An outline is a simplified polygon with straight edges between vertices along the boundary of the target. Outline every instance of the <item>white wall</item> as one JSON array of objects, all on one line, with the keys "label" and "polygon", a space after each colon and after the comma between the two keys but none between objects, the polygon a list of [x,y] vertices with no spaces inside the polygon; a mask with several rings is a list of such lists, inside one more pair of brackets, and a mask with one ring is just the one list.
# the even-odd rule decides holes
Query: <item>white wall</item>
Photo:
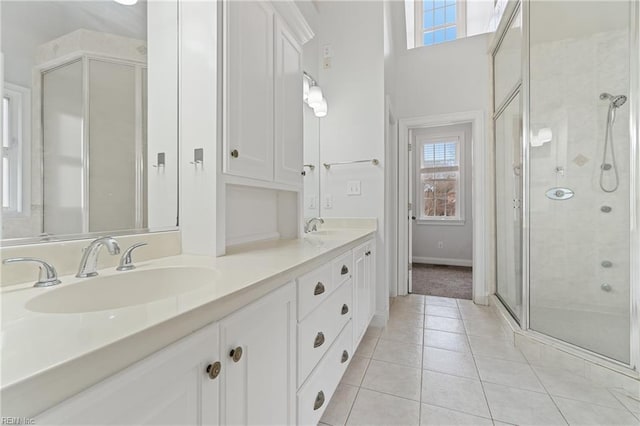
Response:
[{"label": "white wall", "polygon": [[[425,222],[413,221],[413,261],[420,263],[448,264],[462,266],[471,266],[472,260],[472,235],[473,231],[472,184],[471,162],[472,158],[472,146],[471,123],[430,128],[417,130],[413,133],[417,136],[434,137],[450,132],[460,133],[464,134],[463,150],[464,154],[463,161],[463,181],[464,223],[447,225],[440,223],[436,224]],[[413,203],[417,211],[419,204],[418,195],[420,190],[416,185],[415,197]],[[417,168],[414,168],[412,175],[415,182],[417,178]],[[438,242],[442,242],[444,247],[438,248]],[[418,158],[420,153],[417,148],[415,153]]]},{"label": "white wall", "polygon": [[[378,1],[319,2],[319,13],[318,41],[321,49],[326,45],[332,46],[331,68],[319,70],[319,77],[329,104],[328,115],[320,122],[320,162],[332,162],[378,158],[381,162],[377,167],[369,163],[333,167],[328,171],[322,168],[321,173],[322,206],[321,215],[325,217],[377,217],[379,230],[377,241],[378,259],[385,259],[384,246],[384,170],[385,166],[384,125],[384,52],[383,3]],[[377,279],[377,314],[386,315],[388,303],[388,282],[384,279]],[[361,181],[361,196],[347,196],[347,181],[356,180]],[[377,266],[377,277],[385,277],[385,262],[379,262]],[[325,208],[324,198],[332,197],[332,208]]]}]

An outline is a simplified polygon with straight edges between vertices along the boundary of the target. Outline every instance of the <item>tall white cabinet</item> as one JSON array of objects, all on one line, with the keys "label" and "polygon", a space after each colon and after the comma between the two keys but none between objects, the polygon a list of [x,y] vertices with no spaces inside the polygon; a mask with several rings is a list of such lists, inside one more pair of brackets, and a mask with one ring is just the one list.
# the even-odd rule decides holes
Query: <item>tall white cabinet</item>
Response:
[{"label": "tall white cabinet", "polygon": [[302,152],[303,140],[302,117],[303,112],[301,43],[290,30],[270,2],[242,1],[225,2],[224,36],[224,52],[225,62],[224,85],[225,89],[223,114],[225,118],[223,150],[224,173],[239,177],[283,184],[298,187],[302,185]]}]

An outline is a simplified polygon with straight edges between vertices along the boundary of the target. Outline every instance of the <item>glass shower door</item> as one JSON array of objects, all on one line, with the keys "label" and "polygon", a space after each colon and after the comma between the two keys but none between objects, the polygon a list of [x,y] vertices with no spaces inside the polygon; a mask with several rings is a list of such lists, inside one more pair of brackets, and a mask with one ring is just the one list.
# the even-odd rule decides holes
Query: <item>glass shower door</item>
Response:
[{"label": "glass shower door", "polygon": [[496,181],[496,238],[497,260],[496,265],[497,295],[509,309],[514,317],[519,321],[522,315],[522,213],[521,209],[522,189],[522,116],[520,94],[517,93],[495,119]]},{"label": "glass shower door", "polygon": [[[630,163],[629,105],[625,98],[629,95],[630,33],[629,29],[630,3],[621,1],[600,1],[580,2],[580,12],[576,14],[576,3],[567,1],[549,2],[530,2],[530,173],[529,177],[530,275],[530,328],[626,364],[630,362]],[[571,25],[567,25],[566,17],[570,17]]]}]

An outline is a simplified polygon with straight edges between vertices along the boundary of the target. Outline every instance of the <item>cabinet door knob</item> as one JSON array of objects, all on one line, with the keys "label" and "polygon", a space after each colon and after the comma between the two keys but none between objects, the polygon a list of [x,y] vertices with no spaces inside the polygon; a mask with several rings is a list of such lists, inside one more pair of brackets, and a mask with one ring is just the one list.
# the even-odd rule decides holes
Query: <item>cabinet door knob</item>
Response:
[{"label": "cabinet door knob", "polygon": [[323,391],[319,391],[314,402],[314,411],[319,409],[323,405],[325,401],[325,397]]},{"label": "cabinet door knob", "polygon": [[315,338],[314,343],[314,348],[320,347],[325,341],[325,337],[323,333],[322,332],[318,332]]},{"label": "cabinet door knob", "polygon": [[319,295],[325,292],[325,287],[322,282],[318,282],[315,287],[314,290],[314,295]]},{"label": "cabinet door knob", "polygon": [[235,150],[232,150],[230,154],[233,158],[237,158],[239,157],[239,153],[237,149],[233,149]]},{"label": "cabinet door knob", "polygon": [[341,361],[341,363],[345,363],[349,358],[349,355],[347,350],[344,350],[342,354]]},{"label": "cabinet door knob", "polygon": [[343,265],[341,269],[341,275],[345,275],[349,273],[349,268],[345,265]]},{"label": "cabinet door knob", "polygon": [[233,360],[233,361],[237,363],[241,358],[243,353],[242,347],[239,346],[234,349],[231,350],[229,354],[229,355]]},{"label": "cabinet door knob", "polygon": [[349,312],[349,308],[347,304],[343,304],[341,311],[341,314],[344,315],[348,313]]},{"label": "cabinet door knob", "polygon": [[371,251],[369,251],[365,252],[366,257],[367,256],[370,256],[371,255]]},{"label": "cabinet door knob", "polygon": [[208,377],[212,380],[216,379],[218,376],[221,370],[221,364],[218,360],[212,364],[209,364],[206,369],[207,374],[208,372]]}]

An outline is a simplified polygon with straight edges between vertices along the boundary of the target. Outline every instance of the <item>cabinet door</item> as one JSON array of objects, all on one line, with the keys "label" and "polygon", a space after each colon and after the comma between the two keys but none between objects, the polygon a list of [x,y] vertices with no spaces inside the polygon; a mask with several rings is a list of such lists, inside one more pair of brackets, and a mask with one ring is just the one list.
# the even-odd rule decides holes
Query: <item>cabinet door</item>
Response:
[{"label": "cabinet door", "polygon": [[354,308],[354,347],[357,347],[366,329],[369,316],[370,306],[370,301],[367,281],[368,277],[367,256],[364,255],[367,250],[366,244],[355,248],[353,252],[354,264],[354,298],[353,302]]},{"label": "cabinet door", "polygon": [[189,336],[58,405],[38,416],[35,422],[39,425],[154,425],[161,424],[184,425],[219,425],[219,385],[221,375],[212,380],[206,372],[207,366],[219,360],[219,332],[217,322]]},{"label": "cabinet door", "polygon": [[259,424],[285,425],[295,423],[295,373],[296,369],[295,346],[295,285],[291,283],[233,314],[221,323],[221,346],[224,358],[223,367],[225,374],[221,403],[223,407],[222,416],[222,424],[244,425]]},{"label": "cabinet door", "polygon": [[375,313],[376,309],[376,242],[373,240],[366,245],[365,258],[367,274],[367,287],[369,295],[369,315],[367,318],[365,329],[368,327]]},{"label": "cabinet door", "polygon": [[223,129],[224,133],[224,171],[229,174],[269,181],[273,181],[274,137],[273,130],[274,114],[274,69],[273,65],[274,51],[273,35],[274,31],[274,12],[266,2],[248,1],[229,1],[224,3],[226,9],[225,32],[226,38],[225,49],[226,71],[224,76],[226,125]]},{"label": "cabinet door", "polygon": [[303,107],[301,50],[297,42],[281,22],[276,21],[275,44],[275,59],[276,63],[275,90],[275,180],[279,182],[298,186],[302,185],[303,148]]}]

